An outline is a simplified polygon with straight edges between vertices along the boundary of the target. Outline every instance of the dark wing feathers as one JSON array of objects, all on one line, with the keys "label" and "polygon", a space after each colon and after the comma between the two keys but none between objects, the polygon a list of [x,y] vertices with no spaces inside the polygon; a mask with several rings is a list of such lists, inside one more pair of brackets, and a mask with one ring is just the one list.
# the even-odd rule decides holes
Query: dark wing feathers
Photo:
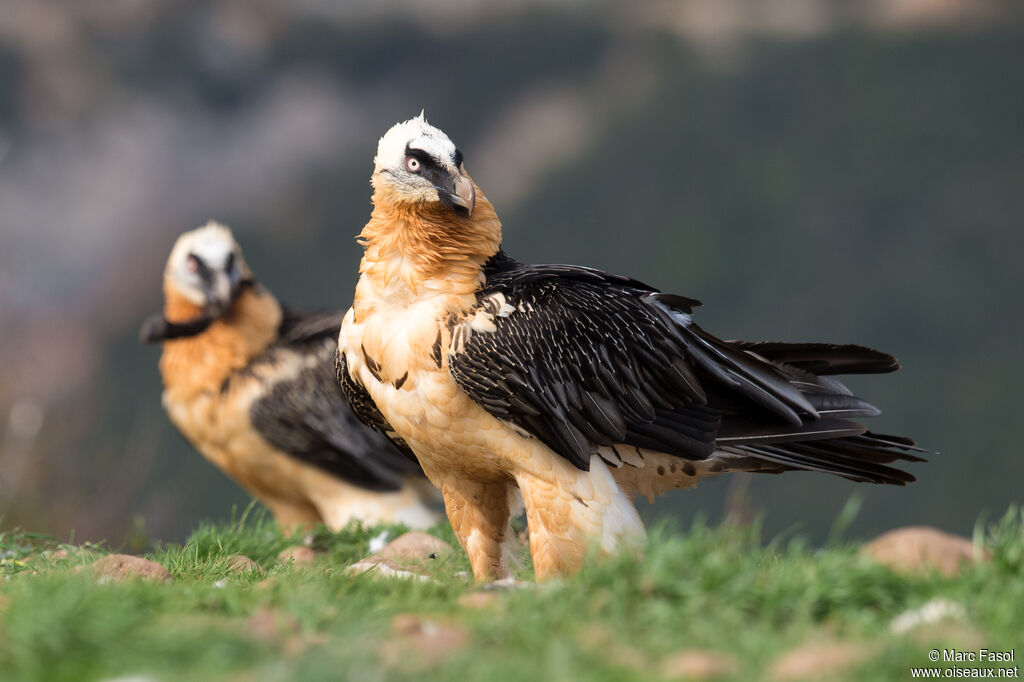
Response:
[{"label": "dark wing feathers", "polygon": [[284,346],[294,346],[328,339],[337,340],[344,315],[342,311],[305,311],[282,305],[282,319],[279,327],[277,344]]},{"label": "dark wing feathers", "polygon": [[892,356],[870,348],[856,345],[841,345],[814,343],[794,343],[730,341],[731,345],[738,349],[755,353],[773,362],[781,363],[802,369],[817,375],[826,375],[893,372],[899,369],[899,362]]},{"label": "dark wing feathers", "polygon": [[911,453],[923,451],[905,443],[906,439],[879,435],[866,432],[862,435],[839,438],[777,444],[763,444],[741,447],[739,451],[782,466],[787,469],[813,470],[836,474],[857,481],[903,485],[915,480],[914,476],[901,470],[885,465],[897,458],[908,461],[926,461]]},{"label": "dark wing feathers", "polygon": [[825,375],[846,372],[890,371],[898,366],[891,356],[858,346],[733,342],[719,340],[692,323],[689,316],[698,301],[660,292],[635,280],[568,265],[524,266],[500,252],[485,267],[486,281],[477,302],[494,317],[495,332],[474,332],[448,359],[453,378],[483,409],[531,434],[584,470],[599,447],[622,443],[695,460],[706,459],[719,450],[773,472],[790,468],[824,470],[858,480],[901,484],[913,478],[884,464],[899,459],[917,459],[908,453],[913,442],[867,434],[864,427],[848,419],[878,415],[878,409],[855,397],[839,381]]},{"label": "dark wing feathers", "polygon": [[[664,451],[706,456],[713,451],[714,441],[708,432],[683,423],[668,429],[654,411],[669,411],[706,402],[700,384],[689,365],[674,361],[682,355],[677,340],[659,331],[664,325],[654,307],[636,305],[637,297],[653,290],[635,281],[568,266],[541,266],[535,269],[517,265],[488,279],[488,289],[480,295],[484,305],[487,294],[500,291],[528,311],[495,318],[498,332],[471,334],[463,352],[450,357],[450,368],[457,382],[488,411],[534,434],[583,469],[599,446],[622,442],[646,447],[655,444]],[[625,341],[639,339],[633,348]]]},{"label": "dark wing feathers", "polygon": [[253,403],[250,409],[251,421],[263,438],[276,448],[296,458],[365,488],[375,490],[395,490],[401,486],[404,476],[418,472],[418,465],[394,446],[387,437],[367,427],[358,419],[337,382],[333,365],[337,339],[342,317],[336,313],[318,313],[304,314],[291,310],[286,313],[281,327],[282,335],[259,360],[272,368],[283,353],[294,352],[313,357],[311,364],[296,376],[274,382],[267,392]]}]

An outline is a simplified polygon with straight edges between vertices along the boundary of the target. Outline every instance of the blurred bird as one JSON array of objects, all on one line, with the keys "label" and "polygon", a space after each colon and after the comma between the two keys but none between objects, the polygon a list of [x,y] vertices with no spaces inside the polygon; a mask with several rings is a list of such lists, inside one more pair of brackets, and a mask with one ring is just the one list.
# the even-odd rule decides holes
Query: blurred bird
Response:
[{"label": "blurred bird", "polygon": [[517,487],[525,503],[535,575],[540,579],[577,570],[591,545],[608,553],[641,548],[645,531],[631,499],[638,493],[650,497],[726,471],[823,471],[858,481],[904,485],[914,477],[887,464],[897,460],[921,461],[910,439],[872,434],[851,419],[878,415],[878,409],[857,398],[831,374],[891,372],[899,367],[893,356],[854,345],[724,342],[696,326],[691,315],[698,301],[661,292],[637,280],[575,265],[523,265],[501,251],[501,224],[493,208],[464,169],[462,153],[422,116],[392,127],[379,142],[373,175],[373,212],[360,237],[365,250],[352,309],[346,314],[339,339],[338,378],[361,418],[407,443],[432,482],[442,489],[448,516],[479,581],[505,574],[510,506]]},{"label": "blurred bird", "polygon": [[433,524],[438,516],[426,504],[437,493],[423,477],[414,459],[400,451],[384,436],[358,422],[337,384],[333,361],[342,314],[301,312],[281,306],[271,293],[255,282],[230,229],[213,222],[179,236],[164,271],[165,311],[148,319],[139,335],[144,343],[163,342],[160,366],[164,386],[163,404],[175,426],[206,458],[268,507],[280,525],[289,530],[322,522],[335,531],[356,518],[368,523],[401,522],[418,529]]}]

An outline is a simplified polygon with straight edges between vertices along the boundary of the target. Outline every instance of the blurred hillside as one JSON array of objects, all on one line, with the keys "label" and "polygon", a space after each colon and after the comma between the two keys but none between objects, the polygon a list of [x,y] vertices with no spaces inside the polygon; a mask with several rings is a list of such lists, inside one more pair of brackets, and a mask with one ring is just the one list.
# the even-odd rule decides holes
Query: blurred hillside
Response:
[{"label": "blurred hillside", "polygon": [[[160,272],[175,235],[214,217],[234,227],[258,276],[283,299],[305,306],[348,306],[359,254],[353,239],[369,213],[369,173],[377,139],[392,123],[425,110],[465,151],[467,167],[504,217],[507,250],[523,260],[577,262],[619,271],[705,301],[699,322],[722,337],[857,342],[895,352],[905,367],[899,375],[852,380],[855,389],[886,410],[875,429],[909,434],[942,454],[912,470],[921,480],[906,490],[870,488],[810,475],[755,478],[749,485],[750,504],[766,512],[770,533],[794,525],[820,535],[855,488],[866,495],[855,532],[867,533],[899,523],[926,522],[964,532],[983,509],[999,512],[1019,497],[1024,468],[1014,440],[1014,393],[1022,373],[1019,254],[1024,247],[1024,23],[1010,0],[691,0],[620,5],[508,0],[487,5],[465,2],[181,2],[0,0],[0,514],[3,525],[120,542],[142,517],[153,536],[178,540],[203,517],[223,518],[247,498],[184,443],[161,414],[156,351],[135,342],[139,321],[160,306]],[[729,478],[667,498],[646,514],[721,512]]]}]

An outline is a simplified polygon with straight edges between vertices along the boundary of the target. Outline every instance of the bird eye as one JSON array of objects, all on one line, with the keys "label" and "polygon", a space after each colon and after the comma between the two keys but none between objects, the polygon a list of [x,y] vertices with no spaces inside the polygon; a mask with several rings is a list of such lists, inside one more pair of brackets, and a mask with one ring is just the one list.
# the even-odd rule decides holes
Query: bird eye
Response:
[{"label": "bird eye", "polygon": [[186,267],[189,272],[194,273],[198,272],[199,268],[199,262],[198,258],[194,255],[190,254],[187,258],[186,263]]},{"label": "bird eye", "polygon": [[411,172],[415,173],[419,171],[421,167],[419,160],[411,156],[406,158],[405,164],[407,169]]}]

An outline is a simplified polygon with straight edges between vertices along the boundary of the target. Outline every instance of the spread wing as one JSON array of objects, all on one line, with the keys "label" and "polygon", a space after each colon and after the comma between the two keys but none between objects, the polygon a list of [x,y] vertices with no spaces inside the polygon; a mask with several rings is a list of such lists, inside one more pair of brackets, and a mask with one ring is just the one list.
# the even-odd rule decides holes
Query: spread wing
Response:
[{"label": "spread wing", "polygon": [[[906,473],[881,464],[900,459],[914,459],[907,441],[872,435],[851,418],[874,416],[879,410],[855,397],[834,378],[813,374],[812,369],[892,367],[896,360],[876,351],[845,346],[730,343],[715,338],[693,323],[690,314],[698,301],[661,293],[639,282],[588,268],[522,265],[499,253],[486,267],[487,282],[478,296],[479,309],[494,326],[480,325],[478,313],[456,328],[449,360],[450,373],[468,395],[491,414],[520,428],[584,470],[601,447],[624,444],[699,461],[723,451],[771,465],[777,470],[793,468],[823,470],[859,480],[898,483],[914,479]],[[772,355],[794,360],[792,365],[770,359]]]},{"label": "spread wing", "polygon": [[[273,381],[275,371],[288,377],[273,382],[267,392],[253,403],[250,414],[253,425],[270,444],[296,458],[319,467],[348,481],[372,490],[395,490],[401,486],[404,476],[420,472],[418,464],[404,454],[385,436],[367,427],[358,419],[335,378],[334,359],[337,338],[342,318],[342,313],[302,313],[287,309],[283,318],[280,337],[253,371],[268,376]],[[286,370],[297,362],[303,366],[298,373]]]}]

